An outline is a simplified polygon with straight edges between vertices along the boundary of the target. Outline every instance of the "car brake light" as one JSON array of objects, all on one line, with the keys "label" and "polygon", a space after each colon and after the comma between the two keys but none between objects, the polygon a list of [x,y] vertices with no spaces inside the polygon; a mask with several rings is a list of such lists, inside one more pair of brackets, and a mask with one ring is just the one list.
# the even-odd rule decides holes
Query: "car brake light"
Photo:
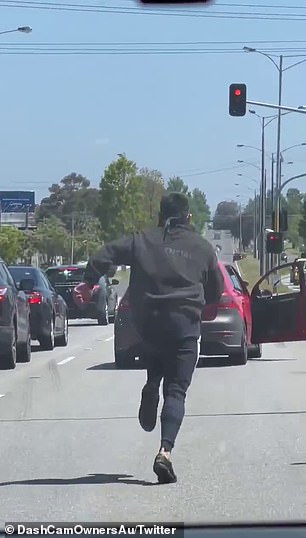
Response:
[{"label": "car brake light", "polygon": [[218,309],[231,308],[238,308],[238,306],[233,297],[225,292],[224,292],[221,297],[218,304]]},{"label": "car brake light", "polygon": [[3,287],[1,287],[0,290],[0,303],[4,301],[6,298],[7,288]]},{"label": "car brake light", "polygon": [[27,293],[27,299],[29,304],[41,304],[43,301],[43,296],[38,292],[30,292],[32,293]]}]

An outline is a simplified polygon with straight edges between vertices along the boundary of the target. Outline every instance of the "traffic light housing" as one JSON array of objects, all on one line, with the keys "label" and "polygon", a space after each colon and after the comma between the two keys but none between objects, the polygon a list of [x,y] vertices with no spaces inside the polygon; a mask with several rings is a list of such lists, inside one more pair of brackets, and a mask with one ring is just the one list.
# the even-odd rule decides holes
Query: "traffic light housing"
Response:
[{"label": "traffic light housing", "polygon": [[[286,209],[282,209],[280,212],[279,219],[279,229],[281,232],[285,232],[288,231],[288,212]],[[275,211],[273,211],[272,218],[272,229],[275,229],[276,227],[276,216]]]},{"label": "traffic light housing", "polygon": [[267,234],[266,243],[266,249],[267,253],[276,254],[280,254],[282,253],[284,249],[283,240],[283,236],[282,232],[270,232]]},{"label": "traffic light housing", "polygon": [[231,84],[229,88],[229,114],[232,116],[244,116],[246,113],[246,84]]}]

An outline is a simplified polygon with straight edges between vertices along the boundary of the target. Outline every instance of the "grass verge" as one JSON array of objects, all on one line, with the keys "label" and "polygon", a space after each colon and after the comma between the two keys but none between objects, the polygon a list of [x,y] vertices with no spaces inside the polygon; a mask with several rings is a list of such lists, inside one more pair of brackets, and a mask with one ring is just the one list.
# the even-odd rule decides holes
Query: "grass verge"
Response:
[{"label": "grass verge", "polygon": [[[249,283],[248,289],[251,293],[253,287],[258,281],[260,277],[260,271],[259,260],[255,259],[252,255],[250,255],[238,262],[238,263],[243,279]],[[279,294],[288,293],[289,289],[286,285],[281,282],[278,285],[276,289],[272,286],[271,282],[265,281],[260,285],[260,290],[266,289],[270,290],[273,294],[277,293]],[[277,275],[281,278],[288,277],[287,272],[290,272],[286,269],[285,273],[279,272],[274,274]]]},{"label": "grass verge", "polygon": [[237,263],[241,272],[243,280],[247,281],[250,285],[248,287],[250,291],[256,283],[260,277],[259,265],[259,261],[252,256],[253,255],[249,255]]}]

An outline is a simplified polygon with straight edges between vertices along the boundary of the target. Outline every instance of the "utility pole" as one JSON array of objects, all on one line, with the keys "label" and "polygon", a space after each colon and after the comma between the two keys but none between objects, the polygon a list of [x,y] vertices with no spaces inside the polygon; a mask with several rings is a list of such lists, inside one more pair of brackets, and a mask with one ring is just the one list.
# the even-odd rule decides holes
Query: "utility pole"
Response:
[{"label": "utility pole", "polygon": [[[275,211],[274,196],[274,166],[275,162],[274,157],[274,153],[272,153],[271,176],[271,228],[274,229],[274,225],[275,225],[273,217],[274,209]],[[270,266],[271,270],[274,265],[274,256],[272,253],[270,256]]]},{"label": "utility pole", "polygon": [[262,136],[261,139],[261,203],[260,212],[261,216],[260,221],[260,253],[259,257],[260,261],[260,275],[263,275],[265,271],[265,243],[264,239],[265,235],[265,218],[266,210],[265,212],[266,203],[265,170],[265,118],[263,117],[261,121]]},{"label": "utility pole", "polygon": [[72,214],[72,218],[71,233],[71,265],[73,265],[74,261],[74,248],[75,230],[75,216],[76,215]]},{"label": "utility pole", "polygon": [[[277,144],[276,167],[276,186],[279,191],[281,183],[281,122],[281,109],[278,109],[278,114],[277,137]],[[283,57],[284,56],[280,55],[279,60],[279,66],[278,70],[279,74],[278,89],[278,105],[281,106],[282,102],[282,89],[283,67]],[[279,232],[280,224],[280,199],[278,195],[275,206],[275,231]]]},{"label": "utility pole", "polygon": [[253,227],[253,238],[254,243],[253,250],[253,256],[255,260],[257,257],[257,193],[255,188],[254,195],[254,208]]},{"label": "utility pole", "polygon": [[242,209],[241,204],[240,202],[239,209],[239,252],[242,252],[242,243],[243,245],[242,238]]}]

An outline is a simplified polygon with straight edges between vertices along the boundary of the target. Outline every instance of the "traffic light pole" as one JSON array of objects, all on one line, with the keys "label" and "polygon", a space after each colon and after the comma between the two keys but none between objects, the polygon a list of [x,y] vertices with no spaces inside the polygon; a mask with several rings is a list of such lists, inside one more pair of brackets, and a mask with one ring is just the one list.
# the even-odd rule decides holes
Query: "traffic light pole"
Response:
[{"label": "traffic light pole", "polygon": [[282,110],[291,112],[295,112],[299,113],[306,114],[306,108],[298,108],[272,104],[260,102],[252,101],[247,100],[246,103],[248,104],[270,108],[283,111]]}]

